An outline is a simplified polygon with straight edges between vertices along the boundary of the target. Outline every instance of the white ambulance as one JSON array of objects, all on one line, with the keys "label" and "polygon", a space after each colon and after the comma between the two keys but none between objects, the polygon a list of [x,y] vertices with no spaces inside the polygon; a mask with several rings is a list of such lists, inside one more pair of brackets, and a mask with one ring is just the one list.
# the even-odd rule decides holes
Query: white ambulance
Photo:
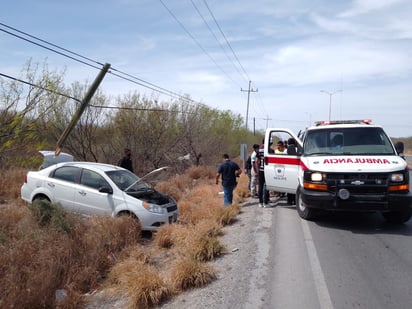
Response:
[{"label": "white ambulance", "polygon": [[[381,126],[371,124],[371,120],[356,120],[354,121],[326,121],[316,123],[297,136],[288,129],[276,128],[270,128],[266,130],[264,147],[265,165],[265,178],[267,189],[296,195],[296,206],[299,216],[308,220],[315,220],[322,211],[345,211],[380,212],[387,221],[393,223],[404,223],[412,217],[412,196],[409,186],[409,171],[406,161],[401,157]],[[296,142],[295,154],[275,153],[274,149],[279,141],[286,141],[293,138]]]}]

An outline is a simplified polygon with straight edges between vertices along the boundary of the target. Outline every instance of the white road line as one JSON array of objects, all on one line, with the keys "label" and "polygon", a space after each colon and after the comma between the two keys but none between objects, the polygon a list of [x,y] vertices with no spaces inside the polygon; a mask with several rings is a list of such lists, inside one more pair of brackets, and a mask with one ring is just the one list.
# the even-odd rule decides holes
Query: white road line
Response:
[{"label": "white road line", "polygon": [[309,226],[307,221],[302,219],[301,221],[305,242],[310,262],[311,268],[313,275],[317,293],[321,309],[333,309],[333,306],[321,267],[313,240],[312,235],[310,231]]}]

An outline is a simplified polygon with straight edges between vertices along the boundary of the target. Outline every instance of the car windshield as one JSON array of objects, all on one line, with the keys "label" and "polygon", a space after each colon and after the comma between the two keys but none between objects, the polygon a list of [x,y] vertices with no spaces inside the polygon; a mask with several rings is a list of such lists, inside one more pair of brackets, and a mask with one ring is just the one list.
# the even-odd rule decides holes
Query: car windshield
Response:
[{"label": "car windshield", "polygon": [[148,188],[147,184],[134,174],[126,170],[114,170],[112,171],[107,171],[106,173],[111,180],[115,183],[117,187],[124,191],[128,189],[127,191],[144,191],[148,189]]},{"label": "car windshield", "polygon": [[304,155],[309,156],[336,155],[395,155],[395,152],[389,139],[382,129],[378,127],[336,128],[330,127],[332,128],[325,129],[311,130],[307,132],[304,142]]}]

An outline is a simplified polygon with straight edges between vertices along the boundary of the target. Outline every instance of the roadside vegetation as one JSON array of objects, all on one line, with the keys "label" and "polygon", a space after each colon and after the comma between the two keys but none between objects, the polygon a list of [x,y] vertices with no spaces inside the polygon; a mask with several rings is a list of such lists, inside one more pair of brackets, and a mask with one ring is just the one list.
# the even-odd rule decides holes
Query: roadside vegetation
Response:
[{"label": "roadside vegetation", "polygon": [[[0,207],[0,308],[84,308],[88,305],[98,309],[100,302],[123,298],[129,308],[151,308],[188,289],[204,286],[216,278],[216,272],[209,262],[226,253],[225,247],[218,238],[223,235],[225,226],[233,223],[240,211],[239,205],[247,195],[246,185],[247,176],[241,177],[239,185],[235,192],[235,204],[229,207],[223,207],[222,197],[219,193],[220,186],[214,184],[215,168],[199,167],[191,167],[185,173],[158,184],[159,189],[173,195],[178,199],[180,215],[179,223],[165,226],[151,236],[142,234],[138,222],[128,217],[113,218],[103,217],[84,218],[63,212],[58,206],[40,202],[29,207],[20,200],[17,194],[25,171],[17,169],[13,171],[1,171],[0,175],[3,201]],[[181,190],[181,185],[187,189]]]},{"label": "roadside vegetation", "polygon": [[54,150],[57,142],[76,112],[80,100],[84,97],[89,85],[76,82],[68,86],[63,83],[64,72],[49,71],[48,66],[28,62],[22,70],[20,78],[28,83],[0,78],[0,190],[0,308],[82,308],[96,296],[96,290],[105,290],[105,295],[125,297],[130,307],[144,308],[156,305],[187,289],[204,285],[213,280],[217,274],[208,263],[226,251],[219,239],[223,227],[233,222],[240,210],[239,204],[247,191],[239,185],[236,195],[236,204],[225,209],[214,180],[217,165],[221,163],[223,152],[235,157],[239,154],[240,144],[251,145],[261,139],[261,132],[258,136],[244,128],[243,118],[228,111],[220,111],[192,101],[188,95],[163,103],[155,97],[147,98],[135,92],[112,98],[98,90],[65,142],[63,151],[74,155],[75,160],[116,164],[122,155],[124,146],[131,149],[136,174],[142,176],[158,167],[168,166],[166,180],[157,184],[159,190],[177,199],[180,215],[178,224],[163,227],[150,238],[142,236],[139,225],[130,218],[92,218],[88,220],[64,212],[56,205],[37,203],[29,207],[20,200],[20,188],[28,170],[38,168],[43,160],[38,150]]}]

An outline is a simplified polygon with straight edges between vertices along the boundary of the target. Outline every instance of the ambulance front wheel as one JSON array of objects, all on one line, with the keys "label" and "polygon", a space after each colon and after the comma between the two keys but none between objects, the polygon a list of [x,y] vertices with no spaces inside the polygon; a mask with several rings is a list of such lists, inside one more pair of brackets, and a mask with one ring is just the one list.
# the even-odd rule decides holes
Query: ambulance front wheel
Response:
[{"label": "ambulance front wheel", "polygon": [[319,214],[319,211],[316,209],[310,208],[306,206],[301,197],[300,189],[298,189],[296,195],[296,208],[298,213],[300,217],[306,220],[313,220],[317,218]]},{"label": "ambulance front wheel", "polygon": [[394,224],[401,224],[406,222],[410,219],[412,215],[412,210],[410,209],[409,209],[402,211],[398,211],[386,212],[382,213],[382,215],[385,219],[388,222]]}]

